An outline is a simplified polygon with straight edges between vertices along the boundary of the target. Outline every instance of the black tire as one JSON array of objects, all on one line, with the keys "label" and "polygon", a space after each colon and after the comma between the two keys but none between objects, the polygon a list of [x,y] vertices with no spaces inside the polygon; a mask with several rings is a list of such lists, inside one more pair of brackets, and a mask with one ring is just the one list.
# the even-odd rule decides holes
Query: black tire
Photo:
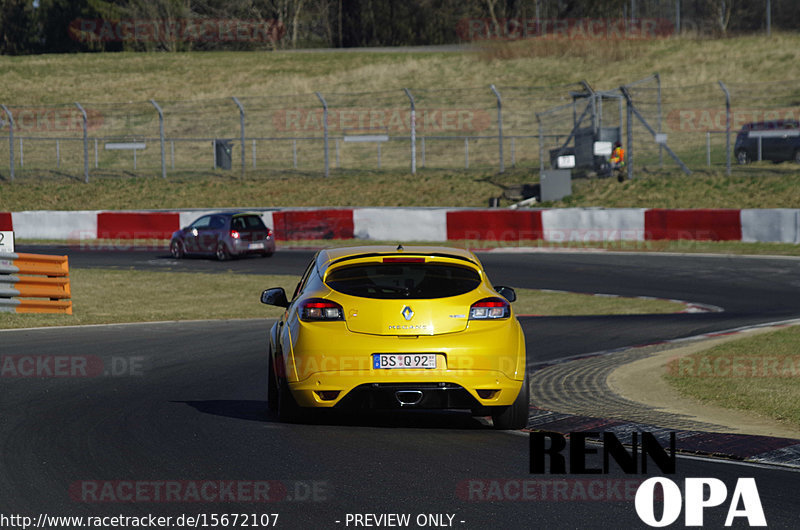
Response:
[{"label": "black tire", "polygon": [[746,150],[742,149],[741,149],[736,153],[736,157],[738,164],[743,165],[749,164],[752,161]]},{"label": "black tire", "polygon": [[268,258],[272,256],[273,254],[273,252],[269,252],[269,251],[261,254],[261,257],[264,258]]},{"label": "black tire", "polygon": [[275,414],[278,412],[278,386],[271,349],[268,354],[268,365],[267,388],[267,403],[269,411]]},{"label": "black tire", "polygon": [[181,242],[176,240],[171,242],[170,246],[170,250],[171,256],[175,259],[182,259],[185,255],[185,250],[184,246]]},{"label": "black tire", "polygon": [[299,421],[301,414],[301,409],[297,404],[289,388],[288,383],[284,377],[274,371],[276,380],[277,408],[278,419],[282,422],[291,423]]},{"label": "black tire", "polygon": [[224,243],[220,242],[217,246],[215,252],[215,257],[220,261],[225,261],[230,259],[230,254],[227,248]]},{"label": "black tire", "polygon": [[526,375],[519,393],[513,404],[506,407],[496,407],[492,413],[492,417],[494,428],[500,430],[516,430],[521,429],[527,426],[530,410],[530,395],[529,380],[526,372]]}]

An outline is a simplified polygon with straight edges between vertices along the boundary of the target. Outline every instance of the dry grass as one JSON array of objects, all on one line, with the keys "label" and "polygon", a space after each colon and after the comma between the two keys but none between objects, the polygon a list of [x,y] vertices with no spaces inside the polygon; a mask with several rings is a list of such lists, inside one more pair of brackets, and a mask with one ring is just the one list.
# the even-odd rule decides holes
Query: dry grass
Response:
[{"label": "dry grass", "polygon": [[667,173],[654,173],[620,184],[614,179],[573,180],[573,195],[552,206],[599,206],[613,208],[632,207],[687,208],[797,208],[800,203],[800,167],[786,162],[779,167],[765,162],[755,176],[751,167],[747,169],[748,174],[737,169],[730,178],[720,171],[705,173],[697,172],[690,176],[685,176],[674,171]]},{"label": "dry grass", "polygon": [[[282,287],[291,293],[300,277],[281,275],[256,275],[159,272],[131,270],[72,269],[70,277],[73,296],[74,315],[52,315],[0,313],[0,328],[12,328],[180,320],[243,318],[276,318],[282,313],[282,309],[261,305],[259,298],[261,290],[271,287]],[[518,314],[562,315],[569,314],[597,314],[666,313],[680,311],[682,306],[670,302],[599,298],[580,294],[548,293],[520,288],[514,308]],[[214,304],[201,303],[206,296],[198,293],[213,293]]]},{"label": "dry grass", "polygon": [[434,52],[388,53],[199,52],[195,53],[112,53],[0,57],[4,86],[3,103],[38,105],[78,101],[109,102],[218,98],[230,96],[269,96],[301,93],[394,90],[404,86],[423,88],[449,88],[500,85],[523,86],[557,84],[586,79],[601,88],[609,88],[660,71],[664,85],[677,86],[725,80],[742,83],[798,78],[800,71],[800,34],[779,34],[772,37],[750,36],[733,39],[661,39],[649,41],[528,41],[491,45],[482,51],[461,53]]},{"label": "dry grass", "polygon": [[792,327],[756,337],[740,339],[694,354],[672,365],[672,374],[665,377],[682,394],[705,402],[729,408],[754,412],[793,426],[800,426],[800,386],[797,381],[800,376],[800,327]]}]

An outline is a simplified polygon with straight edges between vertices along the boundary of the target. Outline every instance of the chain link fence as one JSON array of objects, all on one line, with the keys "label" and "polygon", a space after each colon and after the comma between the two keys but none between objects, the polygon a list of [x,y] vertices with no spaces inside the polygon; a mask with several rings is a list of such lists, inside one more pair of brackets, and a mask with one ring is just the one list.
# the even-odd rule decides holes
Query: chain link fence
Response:
[{"label": "chain link fence", "polygon": [[[94,177],[153,175],[165,176],[217,171],[252,176],[273,172],[329,174],[333,171],[417,171],[427,169],[451,169],[502,172],[514,169],[534,172],[551,167],[560,150],[588,152],[596,141],[621,141],[628,149],[630,176],[676,167],[691,171],[728,169],[729,155],[735,172],[766,167],[754,156],[744,165],[736,165],[735,135],[748,122],[792,123],[800,120],[800,84],[796,81],[750,84],[715,82],[679,87],[663,86],[657,74],[621,87],[595,87],[587,81],[544,87],[489,86],[466,88],[410,88],[364,93],[318,93],[278,96],[238,98],[234,97],[189,101],[141,101],[118,103],[81,102],[49,106],[2,105],[0,134],[8,140],[0,148],[0,177],[6,180],[48,176],[89,180]],[[792,163],[776,166],[776,170],[797,169]],[[730,97],[730,112],[726,106],[726,90]],[[608,156],[592,152],[588,156]]]}]

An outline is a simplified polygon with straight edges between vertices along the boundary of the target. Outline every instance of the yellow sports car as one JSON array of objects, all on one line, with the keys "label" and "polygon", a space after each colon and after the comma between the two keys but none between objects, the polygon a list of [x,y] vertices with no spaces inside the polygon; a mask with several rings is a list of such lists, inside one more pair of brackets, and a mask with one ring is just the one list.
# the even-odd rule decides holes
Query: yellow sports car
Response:
[{"label": "yellow sports car", "polygon": [[517,296],[511,287],[492,287],[478,258],[469,251],[445,247],[407,247],[370,246],[320,250],[306,269],[290,301],[282,287],[263,291],[261,303],[287,308],[282,318],[272,326],[269,339],[268,404],[283,422],[301,419],[307,408],[470,409],[476,415],[491,415],[496,429],[519,429],[527,424],[529,404],[524,337],[511,305]]}]

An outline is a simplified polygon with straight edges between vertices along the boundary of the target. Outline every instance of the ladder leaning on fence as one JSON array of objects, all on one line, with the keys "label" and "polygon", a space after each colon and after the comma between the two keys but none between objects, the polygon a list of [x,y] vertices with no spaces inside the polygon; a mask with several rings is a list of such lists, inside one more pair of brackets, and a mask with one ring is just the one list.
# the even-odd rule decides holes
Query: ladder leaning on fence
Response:
[{"label": "ladder leaning on fence", "polygon": [[18,253],[0,253],[0,312],[33,313],[59,313],[72,314],[72,307],[67,256],[58,256]]}]

